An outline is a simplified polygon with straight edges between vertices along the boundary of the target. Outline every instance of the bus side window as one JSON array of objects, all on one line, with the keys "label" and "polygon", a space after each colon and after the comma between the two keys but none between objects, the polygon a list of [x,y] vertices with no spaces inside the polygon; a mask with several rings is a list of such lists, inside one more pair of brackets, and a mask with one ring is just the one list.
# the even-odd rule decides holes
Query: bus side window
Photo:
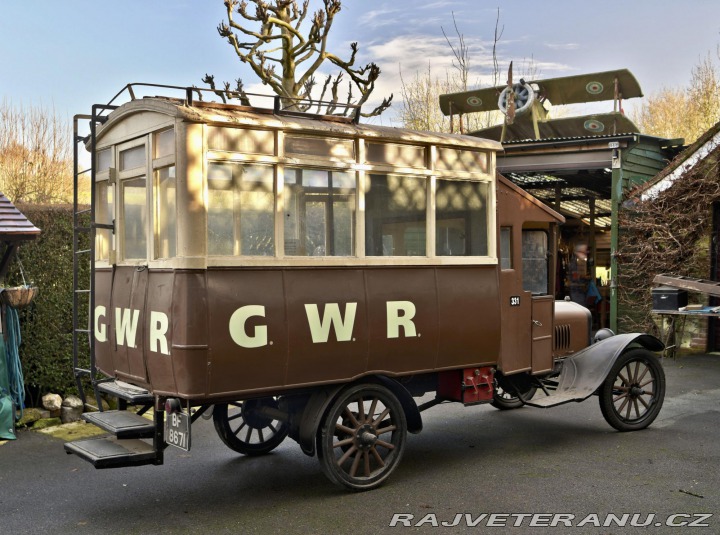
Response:
[{"label": "bus side window", "polygon": [[487,208],[489,192],[488,183],[456,180],[438,179],[436,187],[436,256],[488,256],[488,240]]},{"label": "bus side window", "polygon": [[285,254],[289,256],[354,256],[356,189],[356,178],[353,172],[318,169],[287,167],[284,174],[285,200]]},{"label": "bus side window", "polygon": [[426,256],[427,182],[424,177],[394,175],[389,174],[370,174],[365,197],[365,220],[366,256]]},{"label": "bus side window", "polygon": [[543,230],[532,230],[524,229],[522,232],[522,257],[523,279],[523,289],[537,295],[548,294],[548,234]]},{"label": "bus side window", "polygon": [[514,269],[514,265],[512,251],[512,227],[501,227],[500,234],[500,266],[502,270],[510,270]]},{"label": "bus side window", "polygon": [[208,254],[228,256],[233,255],[262,256],[271,256],[275,254],[274,235],[274,187],[272,167],[268,166],[234,163],[224,163],[210,162],[208,172]]}]

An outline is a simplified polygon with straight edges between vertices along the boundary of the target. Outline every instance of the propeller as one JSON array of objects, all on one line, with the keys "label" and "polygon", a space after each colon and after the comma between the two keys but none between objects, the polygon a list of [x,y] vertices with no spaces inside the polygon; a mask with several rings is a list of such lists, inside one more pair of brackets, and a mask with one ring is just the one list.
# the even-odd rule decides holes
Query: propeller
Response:
[{"label": "propeller", "polygon": [[507,85],[500,94],[498,101],[498,106],[501,112],[506,115],[505,124],[509,125],[513,124],[516,116],[526,113],[531,109],[536,96],[534,89],[521,78],[518,84],[513,82],[513,64],[511,61],[508,71],[508,76]]},{"label": "propeller", "polygon": [[513,62],[511,61],[509,66],[506,93],[506,124],[513,124],[515,116],[516,108],[515,98],[516,98],[513,86]]}]

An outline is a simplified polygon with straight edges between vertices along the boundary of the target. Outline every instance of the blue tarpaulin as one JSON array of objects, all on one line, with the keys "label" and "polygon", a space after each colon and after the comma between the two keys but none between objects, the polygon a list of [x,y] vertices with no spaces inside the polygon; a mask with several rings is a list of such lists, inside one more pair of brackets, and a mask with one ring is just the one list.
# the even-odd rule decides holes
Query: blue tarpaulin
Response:
[{"label": "blue tarpaulin", "polygon": [[10,392],[10,388],[8,376],[8,370],[4,337],[0,333],[0,439],[5,440],[11,440],[16,438],[14,431],[14,424],[15,412]]}]

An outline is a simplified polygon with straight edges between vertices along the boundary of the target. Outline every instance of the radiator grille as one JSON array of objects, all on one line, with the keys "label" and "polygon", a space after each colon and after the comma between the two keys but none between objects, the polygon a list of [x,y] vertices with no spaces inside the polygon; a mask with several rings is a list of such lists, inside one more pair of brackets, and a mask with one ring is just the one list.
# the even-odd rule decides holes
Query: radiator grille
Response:
[{"label": "radiator grille", "polygon": [[554,333],[554,342],[553,346],[555,351],[559,351],[566,350],[570,348],[570,326],[566,324],[561,325],[556,325]]}]

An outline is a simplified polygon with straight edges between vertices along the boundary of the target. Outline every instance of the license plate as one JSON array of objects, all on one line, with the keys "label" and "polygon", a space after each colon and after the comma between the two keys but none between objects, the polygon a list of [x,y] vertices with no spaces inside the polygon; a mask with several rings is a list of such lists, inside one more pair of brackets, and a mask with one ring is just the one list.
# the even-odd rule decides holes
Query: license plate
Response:
[{"label": "license plate", "polygon": [[178,413],[166,413],[164,439],[167,444],[186,451],[190,451],[190,440],[191,436],[190,429],[190,419],[188,415],[182,411]]}]

